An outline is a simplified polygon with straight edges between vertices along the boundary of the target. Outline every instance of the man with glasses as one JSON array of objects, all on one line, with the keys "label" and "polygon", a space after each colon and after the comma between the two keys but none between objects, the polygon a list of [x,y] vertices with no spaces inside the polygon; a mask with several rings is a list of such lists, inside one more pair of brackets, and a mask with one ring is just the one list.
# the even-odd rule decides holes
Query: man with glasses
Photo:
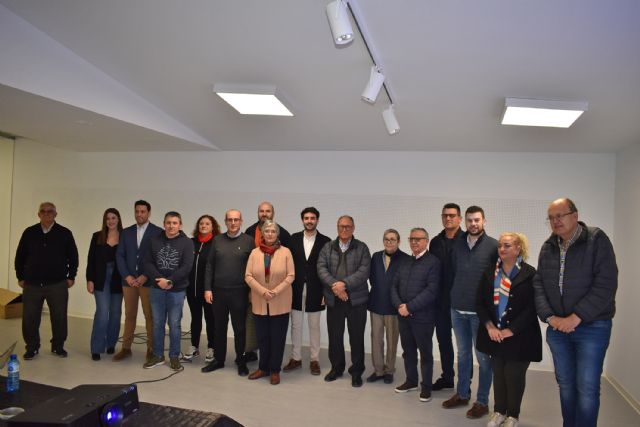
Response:
[{"label": "man with glasses", "polygon": [[238,375],[245,376],[249,374],[244,353],[246,341],[246,326],[245,319],[248,302],[249,288],[245,281],[245,274],[247,262],[251,252],[255,247],[253,238],[241,232],[242,216],[239,210],[231,209],[226,212],[225,217],[226,232],[215,237],[206,263],[205,282],[205,299],[207,303],[213,304],[214,318],[216,324],[214,339],[214,360],[202,368],[202,372],[210,372],[224,367],[227,349],[227,329],[230,316],[234,335],[234,342]]},{"label": "man with glasses", "polygon": [[[371,267],[369,281],[371,287],[368,306],[370,312],[371,328],[371,352],[374,372],[367,378],[367,382],[374,382],[382,379],[386,385],[394,382],[395,364],[397,356],[397,346],[399,335],[397,310],[391,303],[391,286],[398,270],[403,261],[410,258],[406,253],[399,249],[400,241],[400,234],[394,229],[387,229],[383,235],[383,242],[384,250],[374,253],[371,260]],[[386,336],[386,358],[385,355],[385,334]]]},{"label": "man with glasses", "polygon": [[[486,235],[484,228],[486,224],[484,210],[478,206],[470,206],[465,213],[465,219],[466,231],[455,241],[452,253],[452,266],[454,275],[451,291],[451,307],[452,324],[456,339],[458,359],[458,377],[456,393],[442,404],[444,408],[455,408],[468,405],[471,396],[471,382],[473,366],[473,355],[479,323],[479,319],[476,312],[476,294],[483,273],[491,266],[495,265],[498,255],[496,239]],[[488,402],[492,379],[492,370],[489,356],[476,350],[475,352],[479,367],[477,398],[472,407],[466,413],[467,418],[476,419],[488,414]]]},{"label": "man with glasses", "polygon": [[561,408],[565,427],[589,427],[597,425],[600,400],[600,379],[603,368],[603,363],[610,338],[613,318],[615,313],[615,296],[617,288],[617,267],[613,247],[607,235],[598,227],[590,227],[578,219],[578,211],[574,202],[567,198],[560,198],[551,203],[548,209],[548,220],[553,234],[542,246],[538,261],[538,267],[534,282],[537,316],[549,325],[546,338],[553,356],[556,379],[560,389]]},{"label": "man with glasses", "polygon": [[447,203],[442,207],[441,219],[444,229],[435,237],[431,240],[428,251],[441,261],[440,292],[436,306],[437,311],[435,325],[436,335],[438,343],[442,370],[441,376],[433,383],[432,390],[436,391],[444,389],[450,389],[454,387],[454,351],[452,341],[451,302],[450,293],[453,280],[453,271],[451,263],[451,253],[455,242],[463,232],[460,226],[462,220],[460,206],[455,203]]},{"label": "man with glasses", "polygon": [[418,389],[417,353],[419,349],[422,382],[419,399],[422,403],[431,401],[432,380],[433,368],[432,339],[436,318],[436,302],[440,286],[440,261],[427,250],[429,240],[427,231],[423,228],[413,228],[410,233],[409,242],[413,257],[408,260],[404,261],[394,279],[391,291],[391,300],[399,316],[399,326],[406,377],[406,381],[394,389],[398,393],[404,393]]},{"label": "man with glasses", "polygon": [[55,222],[57,214],[56,207],[52,202],[42,202],[38,211],[39,223],[25,229],[20,239],[15,258],[15,268],[19,286],[24,289],[23,298],[23,307],[22,330],[27,350],[22,357],[26,360],[32,359],[38,354],[40,346],[39,328],[41,321],[43,303],[46,301],[49,308],[52,331],[51,352],[60,357],[67,357],[64,345],[67,335],[68,288],[73,287],[78,267],[78,251],[71,231]]},{"label": "man with glasses", "polygon": [[352,377],[352,387],[362,387],[362,375],[365,369],[364,335],[367,315],[368,283],[371,255],[365,243],[353,237],[355,226],[353,218],[345,214],[338,219],[337,226],[338,237],[333,241],[326,243],[320,253],[318,261],[318,275],[324,286],[324,295],[327,306],[327,321],[329,341],[329,357],[331,364],[331,370],[325,377],[325,381],[331,382],[342,376],[345,369],[344,334],[345,318],[348,328],[352,364],[348,371]]}]

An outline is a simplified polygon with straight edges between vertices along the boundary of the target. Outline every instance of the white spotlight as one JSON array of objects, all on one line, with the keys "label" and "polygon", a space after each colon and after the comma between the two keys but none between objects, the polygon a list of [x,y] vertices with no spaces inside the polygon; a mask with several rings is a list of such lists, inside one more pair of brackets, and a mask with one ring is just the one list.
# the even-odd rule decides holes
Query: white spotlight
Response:
[{"label": "white spotlight", "polygon": [[382,114],[385,125],[389,134],[392,135],[399,133],[400,128],[399,124],[395,116],[393,105],[392,105],[387,109],[383,110]]},{"label": "white spotlight", "polygon": [[372,104],[376,102],[377,97],[384,83],[385,77],[380,71],[378,67],[374,65],[371,67],[370,76],[369,80],[362,94],[362,98],[364,101]]},{"label": "white spotlight", "polygon": [[353,33],[345,0],[336,0],[326,5],[326,13],[328,18],[334,41],[338,45],[349,44],[353,39]]}]

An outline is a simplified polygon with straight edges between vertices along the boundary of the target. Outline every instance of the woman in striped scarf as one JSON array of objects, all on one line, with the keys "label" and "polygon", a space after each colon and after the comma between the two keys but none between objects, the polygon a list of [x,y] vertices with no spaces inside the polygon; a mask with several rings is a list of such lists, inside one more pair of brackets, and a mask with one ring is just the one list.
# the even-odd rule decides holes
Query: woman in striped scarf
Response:
[{"label": "woman in striped scarf", "polygon": [[528,242],[524,234],[509,232],[501,235],[499,240],[498,251],[499,258],[495,266],[486,271],[478,288],[477,303],[477,313],[480,320],[476,346],[479,351],[490,355],[492,362],[494,390],[494,411],[486,427],[513,427],[518,425],[519,414],[526,381],[526,372],[531,361],[540,361],[542,357],[542,339],[534,302],[533,278],[536,270],[530,265],[524,262],[528,256]]}]

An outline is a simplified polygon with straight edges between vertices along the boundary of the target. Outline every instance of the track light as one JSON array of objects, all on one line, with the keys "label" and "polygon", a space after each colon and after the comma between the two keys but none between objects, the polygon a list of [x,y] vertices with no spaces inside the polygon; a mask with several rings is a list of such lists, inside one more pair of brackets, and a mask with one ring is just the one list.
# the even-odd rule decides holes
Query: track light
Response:
[{"label": "track light", "polygon": [[382,111],[382,115],[385,125],[389,134],[392,135],[399,133],[400,128],[399,124],[395,116],[393,105],[388,108]]},{"label": "track light", "polygon": [[335,44],[341,45],[350,43],[353,39],[353,30],[351,26],[347,9],[347,5],[345,0],[334,0],[326,6],[326,12],[329,22]]},{"label": "track light", "polygon": [[362,94],[362,100],[371,104],[375,103],[378,95],[383,85],[385,78],[378,67],[374,65],[371,67],[370,76],[369,80]]}]

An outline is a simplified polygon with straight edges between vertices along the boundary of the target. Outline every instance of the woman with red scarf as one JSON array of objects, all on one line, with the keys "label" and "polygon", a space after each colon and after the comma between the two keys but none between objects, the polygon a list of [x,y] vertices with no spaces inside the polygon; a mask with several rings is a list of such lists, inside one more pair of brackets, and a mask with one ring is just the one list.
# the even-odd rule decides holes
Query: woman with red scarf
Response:
[{"label": "woman with red scarf", "polygon": [[191,348],[184,356],[185,360],[190,360],[199,355],[199,344],[201,333],[203,311],[206,324],[207,348],[205,359],[206,364],[214,360],[214,318],[212,304],[208,304],[204,299],[204,286],[206,262],[211,246],[213,238],[220,233],[220,226],[213,216],[205,214],[198,219],[193,233],[194,255],[194,263],[189,278],[189,285],[186,293],[191,315]]},{"label": "woman with red scarf", "polygon": [[539,362],[542,357],[542,344],[540,328],[536,313],[533,287],[534,267],[524,262],[528,255],[528,242],[523,234],[510,232],[501,234],[498,245],[499,260],[483,276],[477,294],[477,314],[480,321],[476,344],[477,350],[490,355],[493,373],[494,403],[494,410],[486,427],[516,427],[519,422],[520,408],[525,389],[526,375],[530,362],[535,361]]},{"label": "woman with red scarf", "polygon": [[289,318],[292,302],[292,283],[294,279],[294,266],[291,252],[285,247],[281,246],[278,238],[279,234],[279,226],[271,220],[266,220],[261,227],[261,244],[251,252],[246,268],[245,279],[251,290],[252,309],[255,319],[256,332],[260,353],[259,368],[248,376],[252,381],[269,375],[272,386],[280,383],[280,371],[282,363]]}]

